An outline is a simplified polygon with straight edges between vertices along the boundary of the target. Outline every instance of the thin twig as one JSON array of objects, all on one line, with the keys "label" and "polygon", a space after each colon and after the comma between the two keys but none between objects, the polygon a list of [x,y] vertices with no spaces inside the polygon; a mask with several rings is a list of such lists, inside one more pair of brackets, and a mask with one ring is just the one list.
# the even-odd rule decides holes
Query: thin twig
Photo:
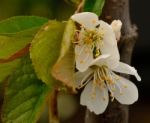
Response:
[{"label": "thin twig", "polygon": [[[131,59],[134,46],[136,42],[137,36],[137,34],[135,26],[132,26],[130,19],[129,6],[129,0],[106,0],[106,3],[102,14],[102,18],[106,21],[110,23],[111,21],[115,19],[119,19],[123,22],[122,35],[121,41],[119,43],[119,48],[121,57],[121,61],[122,61],[129,64],[131,63]],[[109,103],[109,105],[106,111],[102,114],[98,116],[97,116],[94,114],[89,112],[87,108],[86,110],[85,113],[85,123],[128,123],[128,107],[123,105],[122,105],[116,101]]]},{"label": "thin twig", "polygon": [[85,0],[82,0],[80,4],[78,6],[75,12],[75,14],[81,12],[82,9],[84,4]]}]

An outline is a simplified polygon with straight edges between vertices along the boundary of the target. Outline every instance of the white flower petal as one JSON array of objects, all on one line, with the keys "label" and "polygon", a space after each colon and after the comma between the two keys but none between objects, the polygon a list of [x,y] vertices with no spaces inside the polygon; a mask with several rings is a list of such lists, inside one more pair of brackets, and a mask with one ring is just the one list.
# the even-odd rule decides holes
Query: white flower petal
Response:
[{"label": "white flower petal", "polygon": [[117,49],[115,46],[114,48],[111,55],[109,55],[111,56],[107,58],[107,63],[106,63],[108,67],[108,68],[112,69],[117,67],[119,63],[120,59],[120,55],[118,50],[118,46]]},{"label": "white flower petal", "polygon": [[113,31],[111,26],[105,22],[101,20],[99,22],[100,24],[99,31],[102,31],[104,34],[103,39],[103,43],[100,48],[100,49],[103,55],[104,54],[111,54],[115,47],[116,49],[117,47],[117,43],[114,32]]},{"label": "white flower petal", "polygon": [[81,94],[80,101],[81,105],[87,106],[88,109],[92,112],[93,112],[98,115],[99,114],[103,113],[105,110],[108,104],[108,99],[109,101],[108,94],[108,90],[105,88],[101,89],[103,88],[96,87],[95,90],[96,93],[95,98],[92,98],[92,92],[91,94],[92,90],[92,82],[89,82],[86,86],[82,93]]},{"label": "white flower petal", "polygon": [[137,70],[133,67],[129,66],[129,65],[122,62],[121,61],[117,67],[112,69],[112,70],[116,72],[128,74],[133,75],[137,78],[138,81],[141,81],[141,77],[138,75]]},{"label": "white flower petal", "polygon": [[115,79],[114,77],[114,81],[116,81],[115,86],[114,96],[116,99],[117,100],[122,104],[132,104],[138,100],[138,90],[135,84],[130,81],[129,80],[124,78],[120,76],[118,76],[120,77]]},{"label": "white flower petal", "polygon": [[78,87],[83,86],[81,84],[85,82],[89,76],[93,73],[93,69],[90,68],[84,72],[77,72],[75,73],[75,77],[76,87]]},{"label": "white flower petal", "polygon": [[98,16],[96,14],[89,12],[83,12],[81,13],[75,14],[71,16],[71,19],[82,25],[84,28],[89,29],[94,29],[95,27],[98,23]]},{"label": "white flower petal", "polygon": [[76,45],[75,48],[75,53],[76,67],[80,72],[82,72],[86,71],[93,60],[93,53],[90,46],[86,45]]},{"label": "white flower petal", "polygon": [[106,64],[107,60],[107,58],[111,55],[107,54],[103,54],[105,55],[100,55],[99,57],[95,59],[91,62],[90,66],[95,65],[100,66],[100,67],[105,64]]},{"label": "white flower petal", "polygon": [[111,24],[111,26],[115,34],[117,40],[119,40],[121,36],[121,32],[122,22],[119,20],[114,20]]},{"label": "white flower petal", "polygon": [[108,24],[101,20],[99,22],[100,24],[99,31],[103,31],[104,32],[103,43],[104,44],[100,45],[100,49],[103,55],[104,54],[110,54],[110,58],[109,56],[105,62],[105,66],[106,64],[109,68],[113,68],[117,66],[119,62],[120,58],[119,52],[118,50],[117,43],[114,32],[113,33],[112,27]]},{"label": "white flower petal", "polygon": [[106,55],[101,55],[97,58],[92,61],[90,66],[95,65],[99,66],[100,67],[104,65],[105,65],[109,68],[112,69],[116,67],[117,65],[118,67],[119,61],[119,60],[117,56],[117,54],[113,55],[105,54]]}]

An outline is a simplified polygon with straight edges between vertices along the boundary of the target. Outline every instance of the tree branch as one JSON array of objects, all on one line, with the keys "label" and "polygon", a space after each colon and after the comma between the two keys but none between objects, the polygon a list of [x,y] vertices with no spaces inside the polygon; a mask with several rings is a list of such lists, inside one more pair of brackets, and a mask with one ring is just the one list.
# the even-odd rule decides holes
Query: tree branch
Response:
[{"label": "tree branch", "polygon": [[[130,64],[133,50],[136,40],[138,35],[136,31],[137,30],[136,26],[134,26],[131,24],[129,12],[129,0],[106,0],[106,3],[103,12],[102,18],[109,23],[113,21],[112,20],[116,19],[120,19],[121,20],[123,24],[122,31],[122,36],[120,41],[118,45],[119,45],[119,48],[121,57],[121,61]],[[97,116],[93,113],[91,113],[87,108],[86,110],[85,119],[85,123],[128,123],[128,107],[123,105],[122,105],[116,101],[110,103],[105,113],[101,114],[102,115]]]}]

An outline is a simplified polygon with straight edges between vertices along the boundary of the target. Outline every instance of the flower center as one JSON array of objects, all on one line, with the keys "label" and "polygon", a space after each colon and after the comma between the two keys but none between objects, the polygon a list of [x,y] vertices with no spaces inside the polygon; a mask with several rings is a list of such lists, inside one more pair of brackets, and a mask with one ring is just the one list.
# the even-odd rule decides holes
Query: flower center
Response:
[{"label": "flower center", "polygon": [[[102,66],[98,68],[97,68],[94,73],[93,83],[92,88],[92,98],[95,98],[96,94],[95,88],[98,87],[100,87],[98,88],[102,90],[104,89],[108,89],[110,91],[111,101],[115,100],[114,99],[114,94],[116,90],[116,88],[120,90],[119,91],[120,95],[123,95],[123,89],[127,88],[128,87],[127,85],[123,83],[119,84],[117,81],[120,79],[118,75],[115,74],[111,71],[109,71],[107,66]],[[106,98],[105,93],[103,95],[103,100],[105,101]],[[105,92],[106,91],[102,91],[104,92]]]},{"label": "flower center", "polygon": [[104,31],[103,29],[99,28],[97,30],[97,28],[90,30],[86,29],[83,27],[82,26],[81,30],[76,32],[77,35],[78,33],[78,37],[77,39],[78,41],[74,43],[78,43],[80,46],[80,44],[85,45],[90,47],[93,53],[93,57],[96,58],[101,55],[100,47],[103,45]]},{"label": "flower center", "polygon": [[[107,98],[105,93],[104,92],[106,91],[103,91],[105,88],[105,90],[108,89],[108,85],[107,87],[108,84],[114,87],[115,83],[112,78],[112,76],[108,69],[108,67],[103,65],[103,66],[100,67],[96,69],[96,71],[94,73],[93,83],[92,90],[92,98],[95,98],[96,94],[96,89],[94,88],[98,87],[101,91],[102,90],[103,94],[103,99],[105,102],[106,98]],[[114,96],[113,92],[111,93],[112,101],[114,100]]]},{"label": "flower center", "polygon": [[103,37],[102,35],[98,34],[98,31],[96,30],[85,30],[84,34],[85,32],[85,36],[83,40],[85,44],[91,44],[98,41],[102,41]]},{"label": "flower center", "polygon": [[89,45],[90,45],[93,52],[93,57],[96,58],[100,55],[101,55],[101,53],[100,48],[103,43],[104,31],[96,29],[92,30],[88,30],[84,29],[85,31],[84,32],[84,36],[82,40],[83,40],[84,44]]},{"label": "flower center", "polygon": [[107,82],[111,84],[115,84],[114,83],[112,79],[112,77],[109,71],[108,72],[108,67],[104,65],[98,68],[97,69],[94,74],[96,75],[94,75],[96,79],[95,79],[98,85],[99,83],[100,85],[105,82],[106,83]]}]

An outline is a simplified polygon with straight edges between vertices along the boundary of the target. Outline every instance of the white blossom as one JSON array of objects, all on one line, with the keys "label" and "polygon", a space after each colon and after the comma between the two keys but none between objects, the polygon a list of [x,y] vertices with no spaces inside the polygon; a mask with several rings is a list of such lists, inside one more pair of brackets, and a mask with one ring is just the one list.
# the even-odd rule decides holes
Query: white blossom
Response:
[{"label": "white blossom", "polygon": [[[119,58],[119,53],[115,50],[112,49],[117,49],[117,43],[116,39],[120,37],[119,36],[118,32],[120,31],[121,27],[121,21],[117,20],[117,22],[115,19],[114,24],[112,21],[112,26],[101,20],[98,20],[98,16],[96,14],[88,12],[82,12],[84,13],[79,13],[72,16],[71,19],[75,21],[82,26],[80,30],[77,30],[78,38],[78,40],[74,43],[78,43],[75,46],[75,51],[76,67],[79,71],[84,72],[88,67],[92,65],[91,62],[97,59],[102,59],[113,53],[114,54]],[[114,36],[116,35],[117,37]],[[117,60],[116,63],[118,60],[117,58]],[[115,64],[115,61],[114,62]]]},{"label": "white blossom", "polygon": [[[76,83],[77,88],[81,88],[81,87],[85,86],[85,87],[81,94],[80,101],[81,105],[85,105],[90,111],[95,113],[96,114],[100,114],[104,112],[108,104],[109,100],[108,91],[110,92],[111,99],[114,100],[114,98],[122,104],[131,104],[138,100],[138,92],[137,88],[132,82],[125,78],[120,76],[113,72],[117,72],[134,75],[137,79],[139,81],[141,81],[141,79],[136,70],[132,67],[124,63],[120,62],[119,63],[117,67],[113,68],[107,66],[107,61],[105,62],[104,60],[101,64],[99,60],[100,65],[97,64],[98,62],[94,65],[98,65],[99,66],[94,66],[90,68],[89,68],[84,72],[77,72],[75,73]],[[104,59],[107,60],[107,59],[108,58]]]},{"label": "white blossom", "polygon": [[[108,104],[109,100],[109,92],[112,100],[116,99],[118,101],[123,104],[131,104],[138,100],[138,91],[136,86],[132,82],[127,79],[116,74],[116,72],[133,75],[137,78],[138,81],[141,81],[141,79],[137,72],[135,68],[128,65],[124,63],[120,62],[120,57],[117,45],[116,39],[120,39],[120,34],[121,24],[119,20],[115,22],[110,25],[101,20],[98,20],[98,16],[93,13],[87,12],[76,14],[70,17],[75,21],[81,25],[81,30],[78,31],[79,35],[78,36],[77,44],[75,45],[76,61],[76,67],[79,71],[75,73],[76,84],[77,88],[85,87],[81,95],[80,101],[81,105],[85,105],[92,112],[96,114],[100,114],[104,112]],[[118,24],[118,28],[114,27]]]}]

